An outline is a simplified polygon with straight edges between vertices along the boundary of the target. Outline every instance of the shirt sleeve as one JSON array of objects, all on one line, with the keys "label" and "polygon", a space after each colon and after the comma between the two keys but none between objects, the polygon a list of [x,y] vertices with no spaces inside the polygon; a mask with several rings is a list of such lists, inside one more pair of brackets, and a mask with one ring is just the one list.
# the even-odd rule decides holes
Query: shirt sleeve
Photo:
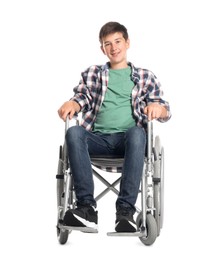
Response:
[{"label": "shirt sleeve", "polygon": [[162,89],[161,85],[157,78],[153,73],[149,72],[149,75],[145,83],[146,89],[146,104],[148,105],[155,102],[158,103],[166,108],[167,112],[167,116],[164,118],[158,118],[157,120],[161,122],[165,122],[169,120],[171,118],[171,114],[169,102],[163,99],[164,93]]},{"label": "shirt sleeve", "polygon": [[90,89],[87,82],[88,82],[89,73],[89,69],[80,74],[82,75],[81,76],[78,86],[74,87],[73,92],[74,90],[74,96],[69,100],[73,100],[79,104],[81,109],[80,111],[83,112],[88,111],[91,109],[92,103],[92,97],[90,91]]}]

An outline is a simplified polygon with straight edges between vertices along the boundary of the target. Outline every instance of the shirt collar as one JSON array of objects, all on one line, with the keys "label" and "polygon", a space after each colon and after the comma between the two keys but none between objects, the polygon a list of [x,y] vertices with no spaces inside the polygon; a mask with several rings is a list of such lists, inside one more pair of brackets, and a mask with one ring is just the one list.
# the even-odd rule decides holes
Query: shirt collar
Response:
[{"label": "shirt collar", "polygon": [[[132,80],[137,83],[138,81],[139,83],[140,76],[138,72],[138,69],[130,62],[128,62],[128,64],[131,68],[132,72]],[[100,70],[104,71],[108,71],[110,68],[110,62],[108,62],[100,68],[102,69]]]}]

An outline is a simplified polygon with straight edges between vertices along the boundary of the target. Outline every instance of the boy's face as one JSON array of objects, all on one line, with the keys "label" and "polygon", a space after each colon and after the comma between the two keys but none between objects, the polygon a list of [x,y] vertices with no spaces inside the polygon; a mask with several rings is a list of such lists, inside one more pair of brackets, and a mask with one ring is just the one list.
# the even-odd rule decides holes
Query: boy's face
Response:
[{"label": "boy's face", "polygon": [[129,39],[126,41],[123,37],[122,33],[118,32],[115,32],[117,33],[107,35],[107,36],[102,39],[102,42],[101,49],[105,55],[109,58],[111,64],[111,68],[116,69],[124,68],[127,67],[127,56],[126,54],[130,44]]}]

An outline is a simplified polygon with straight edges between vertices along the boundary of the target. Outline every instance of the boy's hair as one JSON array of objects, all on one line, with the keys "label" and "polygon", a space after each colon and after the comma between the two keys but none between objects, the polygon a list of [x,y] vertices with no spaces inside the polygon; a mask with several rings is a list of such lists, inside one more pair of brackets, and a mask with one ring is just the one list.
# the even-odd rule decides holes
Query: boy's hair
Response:
[{"label": "boy's hair", "polygon": [[127,30],[125,26],[117,22],[109,22],[105,24],[104,24],[100,30],[99,35],[99,40],[102,45],[102,42],[103,38],[110,34],[112,34],[118,32],[122,33],[124,39],[127,40],[128,40],[128,34]]}]

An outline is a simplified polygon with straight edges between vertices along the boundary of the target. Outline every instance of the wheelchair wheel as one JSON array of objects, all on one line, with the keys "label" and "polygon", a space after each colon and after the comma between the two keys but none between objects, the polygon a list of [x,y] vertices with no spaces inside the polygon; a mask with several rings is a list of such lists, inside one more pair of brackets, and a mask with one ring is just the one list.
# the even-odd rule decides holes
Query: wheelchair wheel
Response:
[{"label": "wheelchair wheel", "polygon": [[63,159],[62,146],[60,146],[59,151],[59,155],[58,168],[56,177],[57,181],[57,207],[61,206],[62,202],[61,203],[64,190],[64,181],[63,164]]},{"label": "wheelchair wheel", "polygon": [[56,174],[57,184],[57,208],[58,212],[57,217],[57,237],[60,244],[64,244],[67,242],[69,234],[69,231],[65,229],[59,228],[59,222],[61,222],[62,216],[62,209],[64,202],[64,180],[63,163],[63,159],[64,161],[63,154],[63,148],[64,147],[60,146],[59,153],[59,157],[57,175]]},{"label": "wheelchair wheel", "polygon": [[69,231],[65,229],[60,229],[58,226],[57,229],[57,236],[59,243],[63,245],[64,244],[67,242],[69,234]]},{"label": "wheelchair wheel", "polygon": [[154,148],[155,152],[154,171],[154,196],[155,214],[155,218],[157,223],[158,231],[158,236],[160,233],[160,229],[161,229],[163,225],[164,197],[164,152],[163,147],[161,147],[160,139],[157,135],[155,139],[155,144]]},{"label": "wheelchair wheel", "polygon": [[[157,237],[157,224],[155,219],[153,215],[151,214],[147,214],[146,217],[146,221],[147,235],[139,238],[143,244],[148,245],[152,245],[155,241]],[[142,212],[140,212],[138,216],[136,221],[138,230],[139,230],[142,224]]]}]

